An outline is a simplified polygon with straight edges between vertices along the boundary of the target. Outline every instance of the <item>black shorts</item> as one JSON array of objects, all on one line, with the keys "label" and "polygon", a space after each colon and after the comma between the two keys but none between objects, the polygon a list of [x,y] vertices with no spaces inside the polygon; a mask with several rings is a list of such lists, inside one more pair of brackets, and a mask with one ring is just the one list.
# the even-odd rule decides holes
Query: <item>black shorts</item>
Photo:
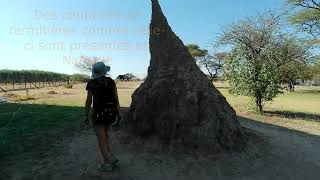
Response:
[{"label": "black shorts", "polygon": [[111,125],[115,122],[117,117],[116,118],[116,114],[105,119],[101,119],[103,120],[99,119],[99,121],[95,112],[93,112],[91,116],[92,118],[92,120],[93,126],[98,125],[110,126]]}]

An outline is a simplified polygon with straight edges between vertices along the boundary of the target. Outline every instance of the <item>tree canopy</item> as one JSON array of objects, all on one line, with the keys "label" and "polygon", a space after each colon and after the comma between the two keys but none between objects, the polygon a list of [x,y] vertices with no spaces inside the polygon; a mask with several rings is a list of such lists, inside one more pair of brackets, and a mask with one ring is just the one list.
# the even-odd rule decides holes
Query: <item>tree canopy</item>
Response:
[{"label": "tree canopy", "polygon": [[75,68],[82,73],[84,73],[88,74],[92,72],[92,68],[95,63],[100,62],[104,62],[105,64],[109,62],[106,62],[106,60],[99,59],[98,57],[91,57],[85,56],[81,56],[80,60],[74,64]]},{"label": "tree canopy", "polygon": [[0,83],[18,83],[26,81],[27,82],[46,82],[63,81],[67,81],[70,77],[70,75],[52,72],[35,70],[0,70]]},{"label": "tree canopy", "polygon": [[187,45],[187,47],[189,51],[193,58],[194,56],[195,60],[199,60],[197,59],[202,58],[204,57],[208,54],[208,50],[204,49],[201,49],[198,45],[194,44],[191,44]]},{"label": "tree canopy", "polygon": [[320,34],[320,2],[315,0],[287,0],[287,2],[290,6],[294,7],[295,11],[293,13],[289,18],[289,22],[294,25],[297,25],[302,30],[307,32],[317,39]]},{"label": "tree canopy", "polygon": [[222,74],[223,70],[223,66],[227,53],[223,52],[219,52],[209,53],[209,51],[205,49],[201,49],[198,45],[194,44],[188,44],[187,47],[190,53],[196,61],[199,67],[199,68],[203,68],[207,71],[209,80],[212,82],[220,75]]}]

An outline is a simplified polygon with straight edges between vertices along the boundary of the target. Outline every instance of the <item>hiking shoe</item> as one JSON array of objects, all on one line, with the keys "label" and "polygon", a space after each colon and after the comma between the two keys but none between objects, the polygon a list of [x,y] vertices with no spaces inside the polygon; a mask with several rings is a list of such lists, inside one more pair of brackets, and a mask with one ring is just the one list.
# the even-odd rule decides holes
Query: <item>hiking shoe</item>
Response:
[{"label": "hiking shoe", "polygon": [[101,164],[100,168],[99,166],[99,171],[104,172],[112,172],[114,168],[114,165],[110,163],[103,163],[105,164]]},{"label": "hiking shoe", "polygon": [[120,161],[112,154],[110,156],[110,164],[115,165]]}]

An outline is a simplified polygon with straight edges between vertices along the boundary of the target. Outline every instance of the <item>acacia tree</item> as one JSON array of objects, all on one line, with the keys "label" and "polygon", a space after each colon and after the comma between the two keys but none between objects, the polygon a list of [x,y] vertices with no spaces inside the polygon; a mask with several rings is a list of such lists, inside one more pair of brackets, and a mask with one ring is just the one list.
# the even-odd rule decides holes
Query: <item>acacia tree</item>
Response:
[{"label": "acacia tree", "polygon": [[302,30],[307,32],[313,36],[314,37],[318,37],[320,34],[320,4],[319,0],[287,0],[287,3],[295,9],[294,13],[289,18],[289,22],[300,27],[301,29]]},{"label": "acacia tree", "polygon": [[201,49],[197,44],[188,44],[190,45],[186,45],[186,46],[188,49],[193,58],[197,61],[205,57],[206,55],[207,57],[208,52],[209,51],[205,49]]},{"label": "acacia tree", "polygon": [[318,55],[314,55],[316,56],[311,56],[310,59],[312,59],[311,62],[308,67],[308,75],[307,73],[308,80],[313,80],[315,84],[320,84],[320,56]]},{"label": "acacia tree", "polygon": [[279,77],[282,83],[287,84],[287,90],[294,93],[295,86],[297,79],[310,79],[310,67],[311,59],[309,55],[309,47],[295,37],[291,35],[285,35],[280,38],[276,39],[273,46],[270,50],[270,55],[269,59],[274,63],[278,70]]},{"label": "acacia tree", "polygon": [[223,73],[223,68],[225,60],[226,56],[227,58],[227,53],[222,52],[220,53],[213,53],[213,55],[208,54],[200,60],[199,65],[200,67],[204,67],[208,73],[208,77],[211,82],[213,82],[217,77]]},{"label": "acacia tree", "polygon": [[320,74],[320,57],[315,57],[315,60],[314,65],[312,69],[313,69],[313,73],[316,74]]},{"label": "acacia tree", "polygon": [[281,88],[275,65],[270,58],[270,50],[274,41],[279,35],[279,25],[280,17],[271,12],[267,12],[255,17],[251,17],[230,25],[225,30],[219,38],[218,43],[222,45],[231,46],[233,50],[228,57],[225,67],[225,76],[231,85],[230,92],[234,94],[244,95],[253,97],[257,109],[261,112],[266,101],[270,101],[280,93]]},{"label": "acacia tree", "polygon": [[194,44],[189,44],[191,45],[187,45],[187,47],[190,53],[197,62],[197,63],[200,68],[204,67],[208,74],[208,78],[212,83],[216,78],[217,76],[222,74],[223,70],[223,66],[227,53],[222,52],[209,54],[208,50],[204,49],[201,49],[198,45]]},{"label": "acacia tree", "polygon": [[137,78],[131,73],[127,73],[123,75],[127,81],[129,81],[135,78]]},{"label": "acacia tree", "polygon": [[100,62],[109,63],[105,60],[101,59],[97,57],[91,57],[85,56],[81,56],[79,61],[74,64],[75,68],[79,70],[79,71],[83,73],[90,74],[92,71],[92,67],[95,63]]}]

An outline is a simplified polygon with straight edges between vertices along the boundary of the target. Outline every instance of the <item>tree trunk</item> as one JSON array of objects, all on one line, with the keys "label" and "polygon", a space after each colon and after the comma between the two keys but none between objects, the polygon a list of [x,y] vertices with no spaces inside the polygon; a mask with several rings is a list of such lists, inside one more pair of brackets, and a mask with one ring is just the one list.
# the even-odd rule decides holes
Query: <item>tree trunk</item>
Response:
[{"label": "tree trunk", "polygon": [[26,90],[27,88],[27,80],[25,75],[24,77],[24,86]]},{"label": "tree trunk", "polygon": [[263,101],[262,97],[258,95],[256,98],[256,106],[258,109],[258,110],[260,113],[263,112]]},{"label": "tree trunk", "polygon": [[290,92],[294,92],[295,90],[295,86],[293,82],[294,81],[290,81],[287,86],[288,91]]},{"label": "tree trunk", "polygon": [[210,76],[210,79],[209,79],[211,83],[213,83],[215,78],[215,77]]}]

